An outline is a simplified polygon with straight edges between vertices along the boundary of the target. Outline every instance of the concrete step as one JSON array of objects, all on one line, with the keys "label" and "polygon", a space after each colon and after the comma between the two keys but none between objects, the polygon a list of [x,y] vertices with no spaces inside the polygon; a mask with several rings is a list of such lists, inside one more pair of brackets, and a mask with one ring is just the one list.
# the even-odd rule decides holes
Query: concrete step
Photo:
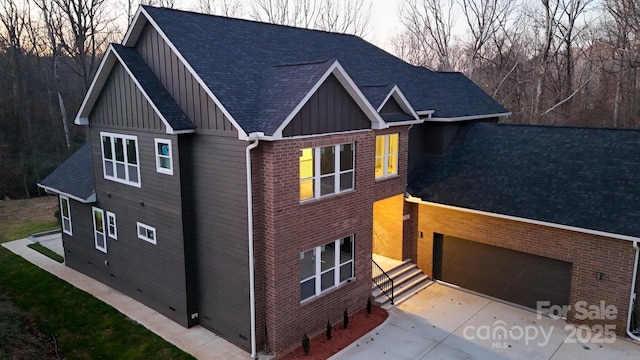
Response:
[{"label": "concrete step", "polygon": [[428,277],[409,260],[405,260],[395,268],[387,272],[394,282],[394,304],[392,304],[385,294],[372,282],[372,292],[373,302],[385,309],[387,309],[406,300],[432,283]]}]

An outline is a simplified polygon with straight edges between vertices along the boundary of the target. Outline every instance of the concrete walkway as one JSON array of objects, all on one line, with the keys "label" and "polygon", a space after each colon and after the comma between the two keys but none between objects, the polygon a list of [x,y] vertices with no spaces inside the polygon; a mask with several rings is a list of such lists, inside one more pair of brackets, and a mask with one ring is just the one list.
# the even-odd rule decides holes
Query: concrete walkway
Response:
[{"label": "concrete walkway", "polygon": [[[28,238],[1,244],[6,248],[37,266],[80,289],[91,294],[102,301],[112,306],[126,316],[142,325],[168,342],[199,359],[251,359],[250,354],[202,327],[198,326],[187,329],[148,307],[117,291],[93,279],[26,247],[34,241]],[[37,239],[44,240],[41,244],[57,252],[62,250],[59,232],[57,236],[60,245],[59,249],[55,243],[55,236]]]},{"label": "concrete walkway", "polygon": [[588,331],[571,332],[571,326],[561,319],[556,320],[538,316],[533,312],[437,283],[431,285],[403,303],[389,310],[389,317],[382,325],[331,358],[335,360],[350,359],[421,359],[425,360],[446,359],[548,359],[557,360],[636,359],[640,358],[640,346],[624,339],[602,338]]}]

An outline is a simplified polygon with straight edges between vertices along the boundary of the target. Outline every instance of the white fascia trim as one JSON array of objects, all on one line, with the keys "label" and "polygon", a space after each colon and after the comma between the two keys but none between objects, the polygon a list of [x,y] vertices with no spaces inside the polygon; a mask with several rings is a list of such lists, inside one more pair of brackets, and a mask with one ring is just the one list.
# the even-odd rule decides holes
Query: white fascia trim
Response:
[{"label": "white fascia trim", "polygon": [[[209,96],[213,100],[215,104],[229,120],[238,132],[238,138],[241,140],[248,140],[248,135],[240,126],[218,99],[204,82],[197,72],[190,65],[158,25],[142,6],[140,6],[138,11],[145,15],[146,20],[151,24],[161,37],[169,46],[179,59]],[[132,36],[131,38],[126,37],[123,43],[129,44],[134,43],[139,35],[139,33],[136,34],[132,31],[126,35]],[[132,23],[131,28],[135,27],[137,23]]]},{"label": "white fascia trim", "polygon": [[417,114],[421,116],[425,115],[431,118],[431,115],[436,111],[434,110],[423,110],[421,111],[416,111]]},{"label": "white fascia trim", "polygon": [[457,117],[447,118],[443,118],[431,117],[428,119],[429,121],[440,122],[450,122],[463,121],[481,119],[491,118],[498,117],[506,117],[512,115],[511,111],[506,113],[489,114],[483,115],[477,115]]},{"label": "white fascia trim", "polygon": [[283,138],[282,132],[308,101],[322,84],[323,84],[330,74],[333,74],[369,119],[372,123],[372,129],[383,129],[388,127],[377,111],[376,111],[341,65],[337,59],[332,64],[316,83],[307,93],[277,129],[272,137],[275,141]]},{"label": "white fascia trim", "polygon": [[377,111],[380,112],[383,107],[392,96],[401,107],[404,111],[412,116],[417,120],[420,120],[418,115],[408,101],[398,86],[394,85],[393,87],[382,102],[380,106],[378,107]]},{"label": "white fascia trim", "polygon": [[[93,92],[97,87],[101,89],[106,81],[108,75],[115,62],[115,58],[109,55],[115,51],[110,44],[99,66],[88,90],[79,109],[74,122],[77,125],[88,125],[89,121],[88,117],[91,109],[95,103],[99,94]],[[104,70],[106,66],[108,70]]]},{"label": "white fascia trim", "polygon": [[388,127],[400,126],[407,125],[411,125],[424,123],[426,119],[420,119],[416,120],[412,120],[395,122],[387,122]]},{"label": "white fascia trim", "polygon": [[41,188],[46,192],[50,194],[52,194],[61,195],[75,200],[79,202],[87,204],[96,202],[96,195],[94,191],[87,199],[82,199],[78,197],[71,194],[60,191],[55,189],[38,183],[37,186]]},{"label": "white fascia trim", "polygon": [[142,6],[138,4],[138,8],[127,31],[121,44],[124,46],[133,46],[137,40],[144,27],[146,23],[146,17],[144,17],[142,21],[139,22],[140,15],[142,11]]},{"label": "white fascia trim", "polygon": [[589,229],[566,225],[548,222],[513,216],[476,210],[454,206],[425,201],[419,198],[408,195],[405,200],[412,203],[429,205],[446,209],[459,211],[492,217],[521,222],[565,230],[599,236],[634,242],[640,241],[640,238],[626,235],[612,233]]}]

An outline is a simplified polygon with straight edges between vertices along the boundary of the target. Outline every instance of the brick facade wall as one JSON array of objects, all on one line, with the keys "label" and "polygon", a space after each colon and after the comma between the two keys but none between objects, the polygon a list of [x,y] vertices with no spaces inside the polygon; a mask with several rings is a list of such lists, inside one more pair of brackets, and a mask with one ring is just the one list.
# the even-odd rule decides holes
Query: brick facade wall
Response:
[{"label": "brick facade wall", "polygon": [[[259,166],[260,174],[254,177],[254,184],[259,195],[254,196],[255,206],[261,208],[256,212],[261,218],[256,224],[256,250],[264,253],[256,256],[256,271],[257,289],[263,289],[263,294],[257,294],[258,319],[263,318],[266,326],[266,348],[276,354],[283,354],[299,346],[304,333],[311,335],[322,331],[328,320],[335,322],[339,321],[345,308],[351,313],[364,308],[371,293],[371,265],[373,214],[373,204],[374,200],[405,193],[406,180],[407,126],[385,132],[400,132],[400,153],[398,177],[378,182],[374,178],[375,135],[381,132],[371,130],[340,134],[261,143],[253,157],[255,167]],[[299,202],[299,149],[355,142],[355,183],[354,190],[314,200]],[[300,253],[352,234],[354,235],[354,271],[355,279],[301,303],[300,298]],[[258,334],[264,334],[264,329],[258,328]]]},{"label": "brick facade wall", "polygon": [[[625,335],[635,251],[632,242],[509,220],[466,212],[425,204],[411,204],[414,213],[418,213],[415,241],[411,246],[417,250],[418,265],[427,275],[432,276],[433,264],[433,233],[439,233],[523,252],[573,263],[570,296],[570,304],[574,305],[577,301],[585,301],[590,305],[599,305],[602,299],[608,305],[616,306],[618,313],[615,320],[577,320],[573,311],[569,312],[568,320],[578,323],[584,323],[590,326],[597,324],[615,324],[618,335]],[[604,273],[604,280],[596,280],[596,272]]]}]

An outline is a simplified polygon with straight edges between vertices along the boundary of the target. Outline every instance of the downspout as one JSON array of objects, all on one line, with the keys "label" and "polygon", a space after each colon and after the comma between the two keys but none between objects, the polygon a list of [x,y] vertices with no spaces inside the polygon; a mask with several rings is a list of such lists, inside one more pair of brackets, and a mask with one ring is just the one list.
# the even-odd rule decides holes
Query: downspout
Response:
[{"label": "downspout", "polygon": [[633,246],[636,251],[633,272],[631,288],[629,304],[628,315],[626,326],[626,332],[629,337],[637,341],[640,341],[640,337],[632,332],[630,328],[633,308],[634,302],[636,299],[636,282],[639,262],[640,248],[638,244],[638,240],[633,241]]},{"label": "downspout", "polygon": [[257,358],[256,343],[256,320],[255,297],[255,284],[254,261],[254,240],[253,217],[252,185],[251,164],[251,150],[257,147],[259,143],[259,140],[256,136],[255,140],[246,147],[247,195],[248,230],[249,260],[250,302],[251,341],[251,358],[255,359]]}]

